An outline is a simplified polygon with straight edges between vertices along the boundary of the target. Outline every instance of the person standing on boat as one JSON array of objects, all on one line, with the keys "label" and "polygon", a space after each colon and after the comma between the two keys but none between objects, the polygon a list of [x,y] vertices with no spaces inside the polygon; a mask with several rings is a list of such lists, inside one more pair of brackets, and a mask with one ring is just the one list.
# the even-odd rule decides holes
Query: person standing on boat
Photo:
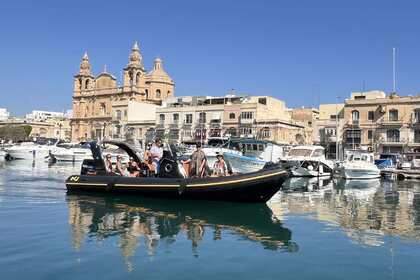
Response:
[{"label": "person standing on boat", "polygon": [[196,177],[202,177],[200,178],[207,176],[207,159],[205,154],[202,150],[201,147],[201,143],[197,143],[196,146],[196,150],[192,153],[191,158],[191,176]]},{"label": "person standing on boat", "polygon": [[155,174],[159,174],[159,162],[161,159],[163,155],[163,151],[162,144],[161,140],[158,138],[156,138],[150,150],[151,157],[152,159],[152,163],[154,166]]}]

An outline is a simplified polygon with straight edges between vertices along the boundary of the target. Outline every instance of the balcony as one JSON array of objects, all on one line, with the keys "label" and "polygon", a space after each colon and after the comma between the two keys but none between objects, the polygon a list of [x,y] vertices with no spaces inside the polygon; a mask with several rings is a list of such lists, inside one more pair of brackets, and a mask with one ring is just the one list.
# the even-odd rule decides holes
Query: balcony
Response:
[{"label": "balcony", "polygon": [[403,124],[403,119],[399,118],[395,119],[391,118],[383,118],[378,121],[378,122],[380,126],[393,126],[393,127],[397,126],[402,126]]},{"label": "balcony", "polygon": [[254,120],[255,119],[242,119],[241,117],[240,122],[242,124],[252,124]]},{"label": "balcony", "polygon": [[169,125],[169,128],[174,129],[180,128],[179,127],[178,123],[173,123]]}]

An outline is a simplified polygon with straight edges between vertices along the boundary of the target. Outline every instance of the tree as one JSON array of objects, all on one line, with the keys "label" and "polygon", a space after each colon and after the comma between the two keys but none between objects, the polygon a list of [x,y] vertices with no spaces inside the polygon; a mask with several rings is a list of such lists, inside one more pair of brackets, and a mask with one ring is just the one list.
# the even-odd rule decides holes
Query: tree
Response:
[{"label": "tree", "polygon": [[27,139],[30,134],[32,130],[32,127],[28,125],[21,126],[17,125],[7,125],[0,128],[0,139],[8,140],[12,140],[14,142],[25,141],[23,140]]}]

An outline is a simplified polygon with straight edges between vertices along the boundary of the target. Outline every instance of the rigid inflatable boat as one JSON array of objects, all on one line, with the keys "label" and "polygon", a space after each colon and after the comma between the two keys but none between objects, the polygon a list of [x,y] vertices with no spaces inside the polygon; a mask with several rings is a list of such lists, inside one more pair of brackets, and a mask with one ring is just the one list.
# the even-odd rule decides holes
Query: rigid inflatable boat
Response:
[{"label": "rigid inflatable boat", "polygon": [[[204,200],[216,200],[242,202],[246,202],[263,203],[269,200],[279,189],[288,176],[288,172],[283,169],[277,164],[267,164],[260,170],[255,172],[221,177],[189,178],[185,178],[182,174],[180,165],[177,160],[177,156],[171,149],[165,150],[162,158],[160,162],[160,171],[158,177],[129,177],[112,174],[106,172],[100,146],[95,142],[91,142],[90,145],[93,157],[93,159],[86,159],[82,165],[82,170],[80,175],[72,175],[66,181],[66,186],[69,191],[77,191],[119,193],[131,193],[146,196],[179,199]],[[140,163],[139,153],[126,143],[114,141],[105,141],[101,144],[111,144],[117,146],[124,151],[137,162]]]}]

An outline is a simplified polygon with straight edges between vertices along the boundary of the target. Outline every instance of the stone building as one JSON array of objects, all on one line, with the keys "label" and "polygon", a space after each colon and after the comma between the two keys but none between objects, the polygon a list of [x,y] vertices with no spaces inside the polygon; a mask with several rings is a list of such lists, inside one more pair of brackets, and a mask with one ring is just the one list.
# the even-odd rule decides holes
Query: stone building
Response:
[{"label": "stone building", "polygon": [[211,138],[226,137],[228,136],[255,137],[259,139],[269,140],[285,144],[296,144],[300,141],[311,141],[310,139],[306,139],[304,126],[291,120],[290,114],[283,101],[267,96],[244,96],[228,95],[223,97],[211,97],[207,96],[197,97],[192,96],[173,98],[168,99],[162,106],[156,109],[156,135],[159,137],[165,137],[172,141],[185,142],[195,142],[200,141],[204,142]]},{"label": "stone building", "polygon": [[[132,48],[127,66],[123,70],[123,78],[122,85],[118,85],[116,78],[105,70],[95,77],[92,73],[90,63],[87,53],[83,56],[78,75],[74,75],[73,106],[73,117],[71,123],[73,141],[79,141],[89,139],[111,138],[122,130],[120,122],[121,118],[127,117],[127,107],[129,101],[142,102],[152,104],[161,104],[161,102],[174,95],[174,82],[166,72],[163,67],[163,61],[159,58],[155,59],[153,69],[149,72],[145,69],[139,47],[137,41]],[[123,106],[118,106],[114,104],[123,104]]]},{"label": "stone building", "polygon": [[344,106],[343,102],[338,104],[319,104],[319,117],[316,121],[316,129],[314,132],[314,144],[322,145],[325,149],[327,158],[336,159],[337,155],[336,152],[336,148],[340,153],[342,150],[342,145],[341,141],[344,122]]},{"label": "stone building", "polygon": [[319,113],[318,109],[314,108],[307,108],[303,107],[301,108],[295,108],[290,110],[292,120],[298,122],[304,126],[304,134],[302,135],[303,139],[297,139],[297,142],[301,143],[312,144],[314,141],[314,137],[316,133],[317,129],[317,121],[319,118]]},{"label": "stone building", "polygon": [[345,119],[343,140],[346,148],[355,148],[359,147],[364,148],[380,153],[420,152],[420,96],[400,96],[393,94],[387,96],[384,92],[378,91],[373,91],[369,92],[364,92],[352,93],[351,98],[345,101],[344,114]]}]

